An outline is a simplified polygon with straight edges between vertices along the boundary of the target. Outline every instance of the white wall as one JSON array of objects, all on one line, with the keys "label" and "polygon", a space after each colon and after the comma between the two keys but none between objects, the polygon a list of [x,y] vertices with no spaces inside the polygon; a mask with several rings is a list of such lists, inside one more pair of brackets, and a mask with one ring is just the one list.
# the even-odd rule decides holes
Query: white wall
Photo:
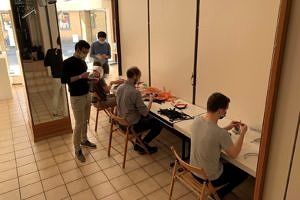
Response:
[{"label": "white wall", "polygon": [[228,117],[246,122],[249,125],[256,126],[262,124],[268,80],[272,55],[274,38],[278,12],[279,0],[267,0],[263,1],[259,0],[246,1],[234,0],[225,1],[209,0],[202,0],[200,3],[200,27],[199,32],[197,84],[196,104],[205,107],[208,96],[214,92],[221,92],[230,97],[231,101]]},{"label": "white wall", "polygon": [[10,4],[10,0],[2,0],[1,2],[0,11],[6,11],[11,10]]},{"label": "white wall", "polygon": [[196,0],[183,1],[181,0],[150,0],[150,19],[151,41],[150,45],[151,57],[151,85],[163,89],[164,86],[167,91],[170,91],[177,96],[188,101],[192,102],[192,83],[191,78],[194,66],[194,49],[195,45]]},{"label": "white wall", "polygon": [[119,14],[120,32],[122,63],[122,72],[126,77],[126,71],[129,67],[134,66],[139,67],[142,72],[142,76],[141,78],[144,82],[148,83],[148,75],[149,77],[148,68],[148,44],[147,11],[147,0],[128,0],[124,1],[119,1]]},{"label": "white wall", "polygon": [[[253,127],[261,127],[263,116],[270,69],[279,4],[279,0],[268,0],[264,1],[256,0],[246,2],[235,0],[226,1],[202,0],[200,4],[200,22],[198,52],[196,104],[205,108],[207,97],[213,92],[217,91],[227,94],[231,99],[231,103],[228,117],[234,119],[241,120]],[[150,45],[151,85],[162,89],[164,87],[175,95],[191,102],[192,96],[191,76],[193,71],[196,16],[196,0],[188,1],[172,0],[151,0],[150,5]],[[142,79],[147,82],[148,74],[147,0],[129,0],[125,1],[119,1],[121,45],[122,56],[123,74],[129,66],[136,65],[142,69],[143,75]]]},{"label": "white wall", "polygon": [[[293,1],[291,8],[291,13],[287,35],[287,41],[283,61],[283,68],[281,72],[280,86],[277,101],[273,130],[271,138],[270,149],[266,177],[266,182],[264,188],[264,193],[263,200],[282,200],[284,196],[284,191],[286,186],[288,171],[290,164],[293,143],[295,138],[298,115],[300,111],[300,94],[299,89],[300,81],[299,77],[300,73],[300,63],[299,59],[300,49],[300,26],[299,22],[300,14],[300,1]],[[290,187],[291,190],[287,199],[288,200],[300,199],[299,180],[294,179],[300,176],[299,165],[295,168],[294,166],[291,176],[292,180]],[[298,151],[295,158],[296,160],[295,164],[299,163],[299,151]],[[299,148],[299,140],[298,142],[298,150]]]},{"label": "white wall", "polygon": [[72,1],[57,0],[57,9],[60,10],[64,10],[68,11],[70,10],[75,11],[90,10],[99,9],[103,8],[103,0],[70,0]]},{"label": "white wall", "polygon": [[299,170],[300,162],[300,127],[299,127],[297,141],[295,148],[295,153],[293,157],[292,167],[291,170],[291,174],[288,186],[287,194],[287,198],[285,199],[300,199],[300,193],[298,187],[299,189],[300,181],[300,168]]}]

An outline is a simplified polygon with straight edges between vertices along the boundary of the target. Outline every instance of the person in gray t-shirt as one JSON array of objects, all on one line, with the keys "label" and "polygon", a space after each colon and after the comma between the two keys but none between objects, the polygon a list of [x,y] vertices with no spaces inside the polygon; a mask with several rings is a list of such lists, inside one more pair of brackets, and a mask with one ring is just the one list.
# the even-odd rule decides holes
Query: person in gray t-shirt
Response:
[{"label": "person in gray t-shirt", "polygon": [[[206,172],[209,179],[215,187],[226,185],[216,192],[222,198],[247,178],[247,173],[238,168],[233,165],[224,162],[220,159],[222,149],[230,158],[236,158],[240,152],[243,142],[244,136],[247,130],[247,126],[241,122],[233,121],[227,126],[223,128],[218,126],[218,120],[223,118],[226,114],[229,105],[230,99],[221,93],[214,93],[208,98],[207,105],[207,112],[206,114],[195,119],[192,126],[191,149],[190,164],[203,168]],[[228,130],[234,128],[241,130],[238,140],[234,143],[232,141]],[[203,177],[197,174],[194,174],[197,179],[201,182]]]}]

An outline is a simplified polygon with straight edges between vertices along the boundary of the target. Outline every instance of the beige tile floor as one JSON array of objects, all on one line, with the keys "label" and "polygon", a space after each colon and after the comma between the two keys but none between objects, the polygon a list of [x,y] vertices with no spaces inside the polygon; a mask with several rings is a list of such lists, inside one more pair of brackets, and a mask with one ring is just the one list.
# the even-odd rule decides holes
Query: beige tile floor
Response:
[{"label": "beige tile floor", "polygon": [[[50,200],[67,199],[80,200],[98,199],[109,200],[133,200],[137,199],[144,200],[161,200],[168,199],[168,193],[171,174],[171,170],[169,164],[173,160],[169,150],[169,145],[175,145],[180,151],[180,140],[170,133],[164,130],[161,134],[153,143],[159,147],[159,151],[152,155],[140,155],[134,151],[130,143],[125,170],[121,168],[122,156],[119,152],[123,151],[123,138],[119,136],[114,136],[113,141],[113,145],[116,150],[113,150],[111,157],[107,157],[108,136],[109,124],[107,116],[102,112],[99,118],[98,131],[94,132],[95,116],[95,110],[92,110],[90,124],[88,130],[88,135],[91,141],[97,143],[97,149],[93,150],[84,148],[83,150],[87,160],[84,164],[79,162],[74,158],[74,151],[72,143],[72,134],[62,135],[38,142],[34,143],[28,121],[28,108],[26,103],[26,99],[24,86],[13,86],[13,98],[9,100],[0,100],[0,200],[16,200],[21,199]],[[186,188],[181,183],[176,183],[173,199],[186,200],[191,200],[196,199],[194,194]],[[246,183],[239,193],[242,197],[234,195],[230,195],[229,199],[250,199],[253,186],[253,181],[252,179]]]}]

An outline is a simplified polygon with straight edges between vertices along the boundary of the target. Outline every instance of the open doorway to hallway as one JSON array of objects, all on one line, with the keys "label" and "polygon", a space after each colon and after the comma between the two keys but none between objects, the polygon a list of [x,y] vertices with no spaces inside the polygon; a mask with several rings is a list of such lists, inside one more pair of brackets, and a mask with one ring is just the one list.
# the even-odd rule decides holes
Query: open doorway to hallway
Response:
[{"label": "open doorway to hallway", "polygon": [[[111,51],[111,58],[109,59],[110,71],[109,79],[117,78],[118,74],[118,63],[117,56],[116,39],[114,35],[113,17],[112,4],[112,0],[87,0],[83,1],[73,0],[66,1],[62,0],[58,0],[56,4],[57,9],[58,23],[62,45],[62,48],[64,59],[69,57],[73,55],[75,43],[81,39],[85,40],[91,44],[97,40],[97,34],[99,31],[103,31],[107,33],[107,37],[106,42],[110,43]],[[93,59],[89,55],[86,60],[90,71],[93,66]]]},{"label": "open doorway to hallway", "polygon": [[13,25],[12,17],[9,0],[4,0],[3,4],[3,8],[1,5],[0,16],[0,32],[1,38],[0,36],[1,55],[2,55],[6,58],[8,67],[8,71],[11,82],[11,84],[20,84],[23,82],[22,78],[22,74],[18,47],[16,42],[14,26]]}]

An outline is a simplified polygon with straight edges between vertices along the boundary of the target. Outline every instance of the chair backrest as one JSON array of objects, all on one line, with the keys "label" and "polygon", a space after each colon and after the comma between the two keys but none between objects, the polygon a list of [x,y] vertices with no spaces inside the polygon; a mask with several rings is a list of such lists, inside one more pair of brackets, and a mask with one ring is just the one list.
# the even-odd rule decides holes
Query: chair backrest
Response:
[{"label": "chair backrest", "polygon": [[175,150],[173,146],[172,145],[171,149],[174,155],[175,156],[178,163],[178,164],[186,169],[191,172],[194,173],[198,174],[202,176],[204,180],[208,180],[208,177],[204,169],[202,168],[196,167],[189,164],[182,160]]},{"label": "chair backrest", "polygon": [[130,125],[128,121],[126,119],[116,115],[117,114],[112,113],[112,111],[108,111],[109,113],[110,118],[115,121],[119,124],[124,126],[129,127]]},{"label": "chair backrest", "polygon": [[[175,165],[174,167],[173,176],[175,176],[180,180],[187,186],[188,186],[195,192],[200,195],[200,199],[204,199],[207,195],[210,195],[214,197],[214,199],[218,200],[220,199],[217,194],[216,190],[208,179],[208,177],[204,169],[199,167],[194,166],[182,160],[175,150],[173,146],[172,145],[171,149],[176,159]],[[192,176],[192,173],[197,174],[203,177],[204,182],[200,183],[196,178]]]}]

